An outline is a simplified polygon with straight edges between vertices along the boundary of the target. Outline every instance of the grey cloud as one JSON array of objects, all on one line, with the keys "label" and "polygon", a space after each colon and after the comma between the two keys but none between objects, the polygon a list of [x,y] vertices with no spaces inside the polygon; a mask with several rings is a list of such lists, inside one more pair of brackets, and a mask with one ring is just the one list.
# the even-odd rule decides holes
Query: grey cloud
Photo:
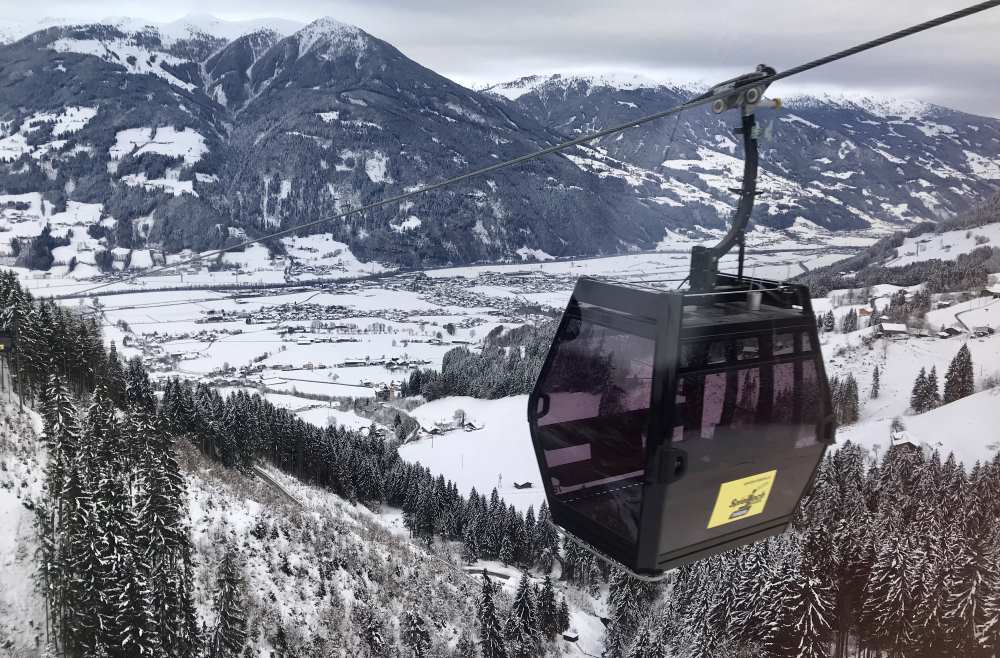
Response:
[{"label": "grey cloud", "polygon": [[[189,11],[208,12],[224,18],[239,19],[276,14],[306,22],[323,14],[355,24],[399,47],[403,52],[430,68],[466,81],[513,77],[538,71],[622,69],[656,73],[683,70],[708,80],[733,75],[764,61],[780,69],[959,8],[972,0],[881,0],[838,0],[831,2],[772,0],[753,2],[730,0],[630,0],[626,2],[539,0],[421,0],[346,0],[334,3],[317,0],[285,0],[279,5],[263,0],[176,0],[165,7],[134,0],[111,0],[87,8],[91,18],[113,15],[132,15],[159,21],[172,20]],[[800,82],[815,88],[861,88],[891,94],[919,91],[924,99],[981,114],[1000,115],[1000,39],[1000,8],[804,75]],[[33,16],[23,4],[14,11],[14,18],[37,18],[42,15],[79,15],[80,3],[51,0]]]}]

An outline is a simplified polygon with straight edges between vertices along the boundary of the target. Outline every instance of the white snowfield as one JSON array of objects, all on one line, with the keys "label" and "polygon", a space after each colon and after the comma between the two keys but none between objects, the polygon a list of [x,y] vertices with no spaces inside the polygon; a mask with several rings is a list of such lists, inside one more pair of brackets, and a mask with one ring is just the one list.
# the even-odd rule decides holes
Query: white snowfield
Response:
[{"label": "white snowfield", "polygon": [[173,66],[184,65],[186,61],[161,51],[151,50],[139,44],[135,38],[127,37],[104,40],[63,38],[51,43],[49,47],[58,52],[66,52],[95,56],[125,69],[130,73],[141,75],[148,74],[158,76],[172,85],[188,91],[194,91],[195,84],[183,81],[164,68],[162,64]]},{"label": "white snowfield", "polygon": [[[528,396],[522,395],[493,400],[484,400],[461,396],[443,398],[417,407],[410,414],[425,427],[432,427],[438,422],[453,422],[456,410],[465,411],[466,421],[483,428],[467,432],[459,429],[404,445],[399,450],[400,456],[409,462],[418,462],[454,481],[464,495],[474,487],[487,496],[495,486],[506,501],[524,512],[530,506],[534,506],[536,513],[545,496],[528,430],[526,405]],[[531,489],[515,489],[514,482],[532,484]]]},{"label": "white snowfield", "polygon": [[984,461],[1000,449],[1000,387],[982,391],[966,398],[905,420],[907,434],[911,439],[927,449],[938,450],[943,453],[953,452],[956,458],[968,467],[978,461]]},{"label": "white snowfield", "polygon": [[959,255],[968,253],[981,246],[992,247],[1000,246],[1000,222],[973,228],[948,231],[939,234],[931,232],[914,238],[906,238],[902,246],[897,249],[897,257],[885,264],[891,267],[897,267],[933,259],[956,260]]},{"label": "white snowfield", "polygon": [[185,165],[192,165],[202,158],[208,151],[204,137],[194,129],[188,128],[177,129],[171,126],[152,128],[132,128],[116,132],[116,142],[109,150],[109,154],[113,161],[117,161],[130,154],[137,156],[146,153],[155,153],[173,157],[182,157]]},{"label": "white snowfield", "polygon": [[[910,394],[919,369],[936,367],[940,390],[943,395],[945,374],[951,361],[964,342],[971,351],[977,390],[988,377],[1000,376],[1000,333],[985,338],[967,338],[964,334],[947,339],[910,337],[904,340],[877,339],[871,351],[861,345],[860,331],[846,336],[842,334],[823,334],[821,338],[828,376],[845,377],[849,372],[857,379],[862,404],[860,421],[837,429],[837,444],[850,440],[882,455],[890,445],[890,427],[894,418],[899,418],[910,436],[926,446],[940,451],[943,459],[951,452],[969,468],[975,461],[992,459],[1000,448],[997,418],[1000,389],[987,390],[920,415],[913,415],[909,408]],[[877,364],[880,370],[880,396],[870,400],[872,373]],[[942,309],[934,312],[940,316],[953,309]],[[1000,315],[1000,304],[992,312]],[[839,348],[848,348],[838,355]]]},{"label": "white snowfield", "polygon": [[[28,117],[20,124],[18,131],[14,131],[11,122],[0,122],[0,160],[8,161],[15,160],[26,153],[36,160],[62,148],[67,144],[65,138],[82,129],[99,112],[97,107],[67,106],[57,113],[38,112]],[[49,123],[53,125],[51,136],[55,138],[31,147],[27,141],[28,136],[40,129],[43,125]]]},{"label": "white snowfield", "polygon": [[[0,403],[0,478],[0,560],[0,636],[9,655],[36,655],[38,638],[45,638],[45,601],[38,591],[36,555],[39,548],[35,530],[35,513],[28,507],[43,496],[44,461],[39,438],[41,419],[28,409],[19,418],[16,400],[8,404],[6,393]],[[5,385],[9,385],[9,379],[5,376]]]}]

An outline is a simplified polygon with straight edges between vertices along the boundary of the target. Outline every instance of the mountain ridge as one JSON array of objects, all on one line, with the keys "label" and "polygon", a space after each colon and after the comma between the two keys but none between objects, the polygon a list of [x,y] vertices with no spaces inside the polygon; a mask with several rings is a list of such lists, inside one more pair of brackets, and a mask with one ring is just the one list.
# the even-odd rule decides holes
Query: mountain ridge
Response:
[{"label": "mountain ridge", "polygon": [[[168,250],[219,248],[240,238],[316,220],[483,165],[515,157],[682,102],[698,91],[696,84],[653,81],[634,74],[538,76],[513,82],[504,93],[470,90],[408,58],[392,44],[331,18],[322,18],[285,35],[261,29],[228,40],[200,32],[182,40],[139,22],[51,27],[0,48],[0,80],[9,91],[0,108],[0,194],[38,193],[44,201],[31,219],[40,227],[70,202],[91,204],[106,225],[87,246],[92,250],[145,245]],[[730,119],[692,110],[677,121],[645,126],[557,155],[360,217],[319,226],[361,257],[412,266],[517,258],[525,252],[559,256],[618,253],[653,248],[674,231],[722,228],[736,201],[731,189],[743,173]],[[928,219],[953,215],[1000,185],[1000,121],[927,105],[873,100],[838,103],[801,96],[780,114],[763,116],[778,137],[762,142],[761,197],[754,221],[780,230],[811,223],[822,230],[884,233]],[[16,228],[14,213],[0,210],[0,240],[7,230],[29,238],[28,223]],[[61,121],[75,127],[55,135],[49,127]]]}]

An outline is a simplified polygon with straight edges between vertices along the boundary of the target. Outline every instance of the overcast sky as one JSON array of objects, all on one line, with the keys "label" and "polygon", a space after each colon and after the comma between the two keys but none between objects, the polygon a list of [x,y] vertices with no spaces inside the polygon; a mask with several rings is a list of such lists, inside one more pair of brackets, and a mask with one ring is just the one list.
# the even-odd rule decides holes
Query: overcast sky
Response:
[{"label": "overcast sky", "polygon": [[[411,58],[465,84],[502,80],[538,72],[633,71],[660,78],[719,80],[749,70],[760,61],[781,69],[971,4],[975,0],[740,0],[572,0],[342,0],[335,2],[317,0],[177,0],[161,3],[144,0],[103,0],[86,4],[75,0],[3,1],[7,20],[32,21],[51,15],[87,21],[123,14],[156,22],[173,21],[188,13],[210,13],[222,19],[235,20],[272,16],[304,22],[326,15],[356,25],[394,44]],[[981,114],[1000,115],[1000,9],[995,9],[818,70],[772,88],[773,96],[792,91],[861,90],[927,100]]]}]

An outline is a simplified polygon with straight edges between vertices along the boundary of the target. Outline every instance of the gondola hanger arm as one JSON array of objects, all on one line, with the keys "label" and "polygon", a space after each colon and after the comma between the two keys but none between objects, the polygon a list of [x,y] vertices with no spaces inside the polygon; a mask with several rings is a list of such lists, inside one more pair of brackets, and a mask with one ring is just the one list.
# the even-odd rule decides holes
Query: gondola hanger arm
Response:
[{"label": "gondola hanger arm", "polygon": [[691,289],[698,292],[710,292],[715,289],[718,261],[736,245],[740,246],[738,271],[742,277],[745,231],[752,213],[755,198],[757,194],[758,162],[758,140],[760,136],[760,129],[756,122],[755,112],[760,109],[780,109],[782,105],[780,99],[767,99],[764,94],[775,74],[774,68],[761,64],[754,71],[723,82],[713,87],[704,97],[716,97],[711,104],[712,111],[718,114],[730,110],[738,110],[741,115],[741,125],[734,131],[742,136],[744,152],[744,168],[738,204],[728,231],[718,243],[711,247],[693,246],[689,278]]}]

